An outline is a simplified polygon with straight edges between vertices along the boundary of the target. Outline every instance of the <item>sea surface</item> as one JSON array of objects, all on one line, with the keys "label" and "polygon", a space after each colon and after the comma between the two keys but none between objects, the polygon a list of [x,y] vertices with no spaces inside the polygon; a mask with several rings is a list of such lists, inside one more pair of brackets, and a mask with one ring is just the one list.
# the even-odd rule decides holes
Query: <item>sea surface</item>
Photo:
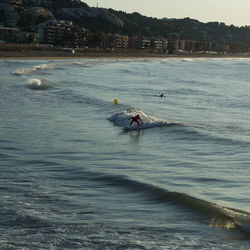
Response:
[{"label": "sea surface", "polygon": [[[250,249],[250,59],[236,58],[168,58],[164,59],[93,59],[71,60],[0,60],[0,249],[186,249]],[[138,113],[145,125],[130,124],[129,118]],[[118,104],[114,104],[114,99],[118,99]]]}]

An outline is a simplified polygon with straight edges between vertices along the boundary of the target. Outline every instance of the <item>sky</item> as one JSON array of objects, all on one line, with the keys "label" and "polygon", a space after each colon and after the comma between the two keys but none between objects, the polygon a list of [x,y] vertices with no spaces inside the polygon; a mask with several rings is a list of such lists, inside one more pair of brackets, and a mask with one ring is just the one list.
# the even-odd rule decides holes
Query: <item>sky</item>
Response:
[{"label": "sky", "polygon": [[197,20],[203,22],[223,22],[228,25],[242,26],[249,25],[250,27],[250,0],[81,0],[91,7],[110,8],[123,11],[128,13],[137,12],[141,14],[149,17],[164,18],[182,18],[189,17]]}]

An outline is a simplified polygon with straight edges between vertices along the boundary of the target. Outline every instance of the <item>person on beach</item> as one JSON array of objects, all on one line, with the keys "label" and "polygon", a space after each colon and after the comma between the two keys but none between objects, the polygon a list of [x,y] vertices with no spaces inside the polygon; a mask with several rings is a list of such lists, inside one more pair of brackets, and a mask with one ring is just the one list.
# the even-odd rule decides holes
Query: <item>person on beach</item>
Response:
[{"label": "person on beach", "polygon": [[142,124],[144,124],[142,120],[139,115],[137,115],[135,116],[130,118],[127,120],[131,120],[130,126],[132,126],[132,125],[135,121],[139,127],[140,124],[139,122],[140,120]]}]

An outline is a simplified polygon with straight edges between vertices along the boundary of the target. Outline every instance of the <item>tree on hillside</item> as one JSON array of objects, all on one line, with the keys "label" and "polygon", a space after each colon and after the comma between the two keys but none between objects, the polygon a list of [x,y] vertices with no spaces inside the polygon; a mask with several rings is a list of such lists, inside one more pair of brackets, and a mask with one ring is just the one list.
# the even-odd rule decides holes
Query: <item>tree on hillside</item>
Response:
[{"label": "tree on hillside", "polygon": [[27,43],[29,44],[33,43],[36,39],[36,36],[33,34],[29,34],[27,38]]},{"label": "tree on hillside", "polygon": [[22,13],[20,16],[19,20],[18,20],[17,24],[19,27],[23,27],[34,26],[35,24],[35,19],[31,14],[27,13]]},{"label": "tree on hillside", "polygon": [[48,20],[50,19],[50,18],[43,15],[39,15],[35,20],[36,25],[41,24],[39,23],[44,23]]},{"label": "tree on hillside", "polygon": [[102,45],[104,38],[104,32],[103,32],[99,30],[95,27],[94,27],[89,31],[87,41],[89,47],[94,48],[102,47]]},{"label": "tree on hillside", "polygon": [[2,9],[0,9],[0,22],[4,22],[5,20],[5,11]]},{"label": "tree on hillside", "polygon": [[60,8],[89,8],[89,7],[86,3],[82,2],[79,0],[53,0],[52,7],[52,8],[56,10]]}]

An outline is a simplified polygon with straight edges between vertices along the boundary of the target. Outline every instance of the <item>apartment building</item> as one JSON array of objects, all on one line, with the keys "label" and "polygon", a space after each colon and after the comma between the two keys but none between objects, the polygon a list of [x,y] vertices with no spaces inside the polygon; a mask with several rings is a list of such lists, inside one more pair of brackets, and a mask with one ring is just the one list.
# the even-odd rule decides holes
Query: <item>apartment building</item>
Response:
[{"label": "apartment building", "polygon": [[0,27],[0,41],[4,41],[8,43],[16,43],[18,40],[19,35],[20,31],[19,29],[15,28]]},{"label": "apartment building", "polygon": [[193,40],[186,40],[185,43],[185,50],[189,51],[192,52],[190,51],[195,51],[197,46],[197,41]]},{"label": "apartment building", "polygon": [[141,47],[139,48],[144,49],[150,49],[151,47],[151,40],[146,38],[143,38],[141,41]]},{"label": "apartment building", "polygon": [[23,2],[23,0],[9,0],[9,3],[12,5],[21,5]]},{"label": "apartment building", "polygon": [[75,47],[82,46],[86,44],[86,37],[87,31],[84,27],[75,26],[69,21],[56,21],[58,22],[48,23],[45,27],[41,27],[39,30],[39,39],[40,43],[51,44],[57,46],[71,47]]},{"label": "apartment building", "polygon": [[129,43],[129,39],[128,36],[126,36],[118,34],[107,34],[104,38],[104,44],[103,44],[105,48],[128,48]]}]

